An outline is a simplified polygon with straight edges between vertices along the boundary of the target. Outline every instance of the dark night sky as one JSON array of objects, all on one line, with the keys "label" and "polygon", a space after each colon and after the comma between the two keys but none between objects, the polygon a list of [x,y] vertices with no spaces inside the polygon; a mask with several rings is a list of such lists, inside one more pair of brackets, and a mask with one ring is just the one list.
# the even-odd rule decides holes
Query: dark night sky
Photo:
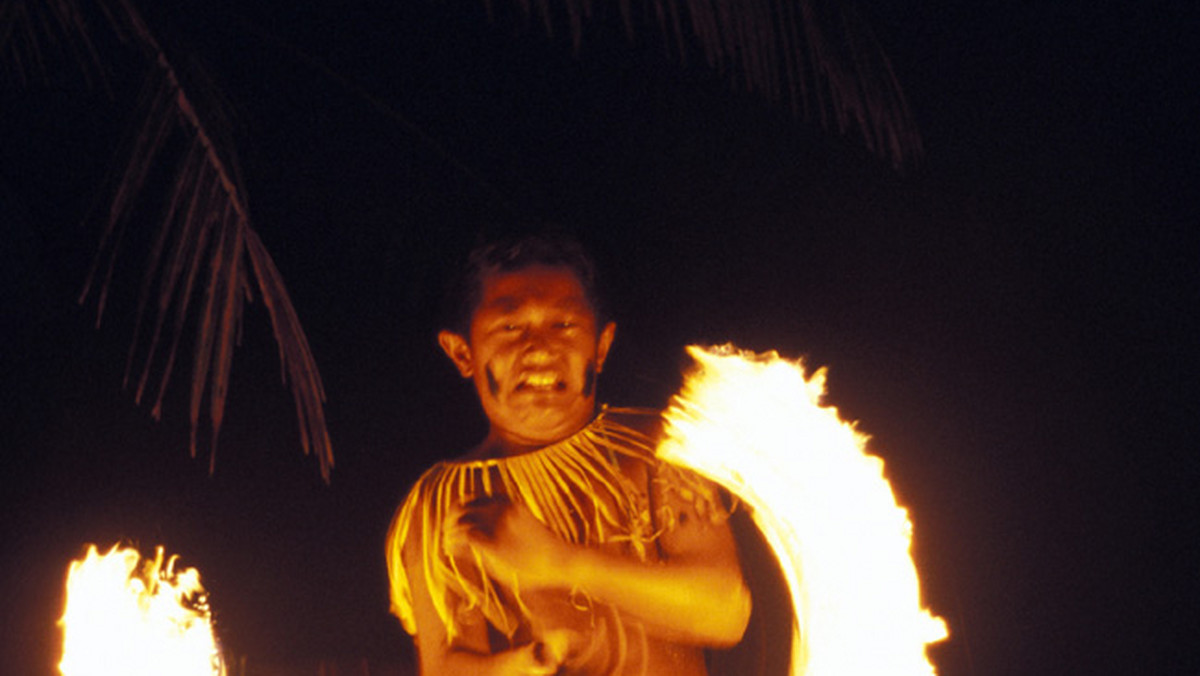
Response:
[{"label": "dark night sky", "polygon": [[420,469],[473,443],[484,427],[471,394],[435,349],[433,314],[446,268],[479,233],[550,220],[572,227],[594,249],[608,273],[621,330],[601,394],[615,403],[661,406],[677,385],[686,343],[732,341],[830,366],[831,400],[867,431],[916,527],[915,551],[928,603],[949,622],[953,639],[932,652],[942,674],[1196,673],[1196,533],[1190,488],[1197,476],[1197,176],[1196,11],[1190,3],[1131,3],[1107,10],[1075,1],[1017,13],[1009,3],[897,3],[866,14],[889,52],[923,131],[927,156],[900,174],[847,139],[824,133],[754,96],[731,90],[714,72],[662,58],[647,28],[632,46],[606,21],[590,25],[579,54],[497,2],[500,18],[426,1],[352,7],[328,1],[233,9],[197,2],[150,16],[167,42],[195,56],[229,101],[256,226],[285,277],[325,378],[337,469],[328,488],[300,449],[262,306],[249,306],[214,477],[187,456],[186,397],[180,380],[158,425],[119,388],[141,260],[133,242],[101,329],[75,300],[97,239],[96,223],[80,224],[98,192],[131,111],[68,78],[23,89],[5,84],[0,120],[0,219],[4,222],[3,449],[6,460],[0,672],[45,673],[54,659],[64,569],[87,542],[163,544],[203,572],[227,647],[254,660],[407,659],[407,638],[387,613],[382,541],[392,509]]}]

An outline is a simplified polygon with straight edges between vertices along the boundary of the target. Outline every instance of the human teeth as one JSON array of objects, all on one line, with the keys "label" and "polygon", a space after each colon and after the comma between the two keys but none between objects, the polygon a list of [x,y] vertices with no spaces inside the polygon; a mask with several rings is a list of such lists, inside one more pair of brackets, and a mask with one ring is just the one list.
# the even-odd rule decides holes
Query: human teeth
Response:
[{"label": "human teeth", "polygon": [[550,387],[555,385],[557,381],[555,374],[532,374],[525,379],[524,384],[531,387]]}]

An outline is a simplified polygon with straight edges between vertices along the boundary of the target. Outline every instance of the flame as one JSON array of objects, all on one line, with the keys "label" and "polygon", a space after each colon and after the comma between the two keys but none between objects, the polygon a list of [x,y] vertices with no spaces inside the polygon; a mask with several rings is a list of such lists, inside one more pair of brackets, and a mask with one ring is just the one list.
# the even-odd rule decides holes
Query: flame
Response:
[{"label": "flame", "polygon": [[835,408],[820,404],[826,388],[823,368],[807,378],[802,362],[783,359],[776,353],[741,352],[731,345],[707,350],[693,346],[687,350],[697,363],[666,413],[667,436],[658,450],[663,459],[686,465],[726,487],[748,506],[755,521],[780,562],[790,590],[797,624],[793,637],[791,673],[795,676],[844,676],[850,674],[935,675],[924,647],[949,636],[944,621],[921,607],[917,572],[910,553],[912,527],[905,509],[899,506],[883,473],[883,460],[865,452],[867,437],[839,417]]},{"label": "flame", "polygon": [[66,582],[67,600],[63,616],[59,622],[64,634],[62,659],[58,667],[63,676],[222,676],[225,672],[211,626],[211,614],[198,572],[193,568],[175,571],[175,555],[164,563],[163,547],[158,547],[155,559],[145,561],[139,570],[140,555],[136,549],[114,547],[102,556],[94,545],[89,545],[85,558],[70,563]]}]

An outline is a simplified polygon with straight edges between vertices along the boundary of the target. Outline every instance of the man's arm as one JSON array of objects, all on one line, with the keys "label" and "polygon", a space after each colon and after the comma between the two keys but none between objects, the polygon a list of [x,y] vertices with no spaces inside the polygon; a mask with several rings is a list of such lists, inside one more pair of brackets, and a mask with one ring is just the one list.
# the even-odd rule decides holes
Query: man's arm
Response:
[{"label": "man's arm", "polygon": [[743,580],[735,542],[726,519],[714,523],[708,516],[698,515],[692,503],[683,500],[673,491],[659,492],[655,503],[669,505],[678,522],[659,536],[664,560],[645,562],[588,548],[574,548],[564,567],[566,577],[594,596],[641,620],[653,634],[669,641],[715,647],[729,647],[740,641],[750,617],[751,597]]},{"label": "man's arm", "polygon": [[725,519],[715,523],[672,490],[655,490],[656,504],[667,506],[676,516],[676,523],[660,536],[663,560],[645,562],[599,548],[572,545],[555,536],[523,507],[511,507],[500,517],[490,537],[467,523],[447,524],[447,547],[451,552],[471,546],[479,552],[490,575],[499,582],[523,590],[546,588],[577,589],[641,621],[652,634],[667,641],[716,647],[729,647],[740,640],[750,616],[751,598],[743,581],[734,540]]}]

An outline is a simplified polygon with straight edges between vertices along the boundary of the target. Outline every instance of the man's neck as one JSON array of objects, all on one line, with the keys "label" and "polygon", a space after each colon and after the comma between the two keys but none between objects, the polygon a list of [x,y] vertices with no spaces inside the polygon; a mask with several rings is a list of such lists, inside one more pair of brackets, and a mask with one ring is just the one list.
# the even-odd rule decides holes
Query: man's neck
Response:
[{"label": "man's neck", "polygon": [[492,426],[487,437],[478,445],[467,454],[468,458],[478,460],[506,458],[520,455],[541,449],[573,436],[586,426],[595,418],[593,414],[578,424],[565,428],[564,433],[551,434],[541,438],[523,436]]}]

